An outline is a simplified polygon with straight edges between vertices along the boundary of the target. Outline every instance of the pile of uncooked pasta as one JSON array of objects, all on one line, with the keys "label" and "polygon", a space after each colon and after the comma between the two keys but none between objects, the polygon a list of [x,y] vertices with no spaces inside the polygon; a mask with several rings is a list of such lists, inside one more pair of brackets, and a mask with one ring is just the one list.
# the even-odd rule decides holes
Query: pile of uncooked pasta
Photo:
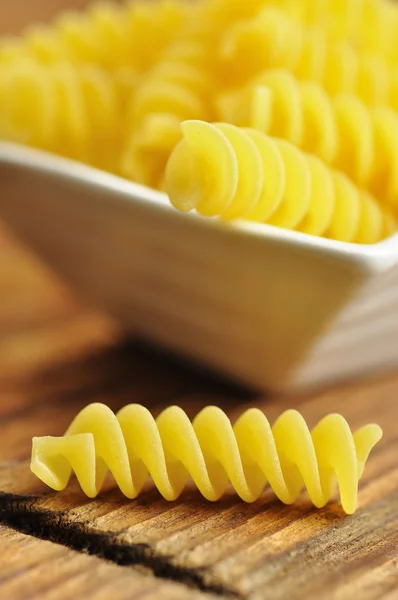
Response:
[{"label": "pile of uncooked pasta", "polygon": [[85,11],[61,13],[51,24],[34,24],[17,37],[0,38],[0,137],[78,160],[166,192],[175,208],[227,219],[247,219],[348,242],[376,243],[397,230],[398,192],[398,6],[386,0],[210,0],[187,2],[175,0],[137,1],[122,4],[96,3]]}]

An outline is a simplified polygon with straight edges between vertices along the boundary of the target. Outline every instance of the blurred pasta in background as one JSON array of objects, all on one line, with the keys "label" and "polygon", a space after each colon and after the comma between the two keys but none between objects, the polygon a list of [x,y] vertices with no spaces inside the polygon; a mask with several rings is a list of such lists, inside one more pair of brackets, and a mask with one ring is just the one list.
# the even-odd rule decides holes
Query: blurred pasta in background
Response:
[{"label": "blurred pasta in background", "polygon": [[[186,2],[179,0],[140,0],[117,3],[97,2],[84,10],[65,10],[48,23],[34,23],[17,35],[0,37],[0,137],[81,161],[159,190],[168,190],[173,204],[180,209],[191,200],[181,197],[179,170],[189,178],[190,194],[206,181],[206,187],[221,190],[225,174],[212,168],[220,162],[220,146],[207,141],[209,128],[193,127],[199,136],[189,161],[181,150],[183,122],[213,123],[225,133],[227,125],[250,128],[268,138],[284,159],[279,162],[260,152],[248,151],[230,174],[230,184],[235,176],[237,188],[221,211],[214,207],[210,212],[224,219],[238,218],[261,221],[311,234],[359,243],[374,243],[395,232],[398,203],[398,6],[389,0],[201,0]],[[259,181],[279,179],[281,189],[296,189],[291,201],[297,219],[279,219],[255,208]],[[303,163],[294,164],[283,155],[285,147],[299,148]],[[261,195],[264,207],[276,203],[274,190],[268,198],[265,183]],[[236,153],[236,145],[224,136],[224,155]],[[250,202],[242,202],[236,211],[238,195],[253,194]],[[307,193],[300,195],[298,181],[307,180]],[[251,143],[266,144],[251,132]],[[260,173],[257,168],[261,161],[261,178],[256,182],[250,181]],[[198,205],[209,205],[204,196]]]}]

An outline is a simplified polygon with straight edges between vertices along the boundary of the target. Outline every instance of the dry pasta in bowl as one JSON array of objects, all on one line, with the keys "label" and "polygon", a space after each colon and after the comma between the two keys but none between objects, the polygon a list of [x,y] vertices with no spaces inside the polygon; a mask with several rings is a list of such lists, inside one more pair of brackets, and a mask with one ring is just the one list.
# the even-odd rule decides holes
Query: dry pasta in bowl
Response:
[{"label": "dry pasta in bowl", "polygon": [[212,124],[200,121],[188,121],[181,124],[184,137],[174,150],[167,165],[165,185],[171,201],[175,207],[183,211],[195,209],[202,214],[210,216],[219,215],[226,219],[239,218],[269,223],[276,226],[329,237],[337,240],[361,243],[375,243],[389,236],[396,227],[393,213],[367,192],[358,188],[343,174],[329,168],[317,157],[302,152],[295,146],[285,140],[274,139],[254,129],[246,129],[223,123]]},{"label": "dry pasta in bowl", "polygon": [[[335,3],[316,0],[271,2],[267,0],[246,1],[202,0],[190,3],[177,0],[157,0],[151,3],[139,0],[120,4],[95,3],[85,11],[60,13],[51,24],[34,24],[18,36],[0,39],[0,137],[91,164],[149,187],[168,192],[173,206],[181,209],[190,205],[201,213],[228,219],[245,219],[347,242],[374,244],[395,232],[398,206],[398,72],[394,66],[396,50],[392,41],[398,30],[397,8],[381,0],[353,0]],[[205,179],[207,186],[215,185],[211,198],[197,197]],[[199,155],[206,151],[209,159],[198,168]],[[224,166],[214,179],[214,165]]]}]

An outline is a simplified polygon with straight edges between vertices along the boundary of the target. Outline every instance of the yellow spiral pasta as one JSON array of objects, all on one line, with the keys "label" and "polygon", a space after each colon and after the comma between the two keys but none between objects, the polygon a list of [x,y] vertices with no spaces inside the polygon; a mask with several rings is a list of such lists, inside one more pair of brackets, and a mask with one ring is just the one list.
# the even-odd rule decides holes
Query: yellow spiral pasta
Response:
[{"label": "yellow spiral pasta", "polygon": [[130,126],[131,134],[127,139],[126,146],[122,156],[121,170],[124,175],[140,183],[159,189],[163,187],[165,166],[174,147],[181,137],[180,123],[187,119],[196,119],[211,120],[214,116],[212,96],[214,92],[214,78],[209,65],[209,50],[196,36],[196,40],[182,39],[171,46],[165,54],[149,72],[135,90],[127,119]]},{"label": "yellow spiral pasta", "polygon": [[142,74],[132,67],[126,66],[122,66],[116,68],[110,72],[108,72],[108,75],[112,81],[111,85],[113,84],[119,99],[119,103],[121,110],[121,114],[125,115],[126,111],[131,104],[134,98],[134,96],[142,80]]},{"label": "yellow spiral pasta", "polygon": [[[249,18],[254,18],[265,8],[274,8],[308,26],[315,26],[322,29],[328,36],[338,40],[348,41],[356,50],[379,54],[384,58],[390,61],[396,60],[398,56],[396,37],[398,30],[398,10],[396,4],[389,0],[250,0],[246,2],[239,0],[209,0],[204,3],[206,17],[216,23],[222,24],[224,28]],[[221,26],[218,31],[223,31]]]},{"label": "yellow spiral pasta", "polygon": [[378,53],[389,60],[393,60],[397,57],[396,36],[398,29],[398,10],[396,4],[389,0],[285,0],[283,7],[302,21],[311,25],[320,25],[324,29],[339,38],[348,40],[358,49]]},{"label": "yellow spiral pasta", "polygon": [[203,2],[203,9],[202,13],[205,19],[214,23],[220,30],[224,27],[248,18],[256,16],[264,7],[266,5],[270,3],[270,0],[251,0],[247,1],[237,0],[207,0]]},{"label": "yellow spiral pasta", "polygon": [[168,113],[156,113],[150,115],[145,119],[140,128],[129,135],[125,144],[120,160],[120,172],[126,177],[141,184],[160,190],[164,188],[164,174],[167,163],[173,149],[181,138],[180,127],[181,120],[175,115]]},{"label": "yellow spiral pasta", "polygon": [[267,481],[279,499],[286,504],[294,503],[305,485],[312,503],[319,508],[325,506],[333,494],[336,478],[339,486],[342,507],[346,513],[353,514],[357,507],[358,483],[371,450],[383,434],[378,425],[372,424],[362,427],[353,434],[344,418],[337,414],[331,414],[322,419],[311,432],[302,417],[295,409],[284,412],[271,427],[264,414],[257,408],[246,410],[233,426],[224,412],[215,406],[205,407],[191,423],[184,411],[176,406],[168,407],[155,420],[145,407],[135,404],[124,407],[115,415],[106,405],[95,403],[88,406],[77,415],[63,437],[45,437],[33,438],[31,469],[38,478],[55,490],[63,490],[67,485],[73,469],[85,495],[93,498],[99,493],[109,468],[121,492],[129,498],[137,498],[149,474],[164,499],[172,501],[179,497],[190,476],[206,500],[215,501],[222,496],[230,482],[243,501],[252,502],[259,498]]},{"label": "yellow spiral pasta", "polygon": [[375,243],[388,236],[396,228],[395,219],[368,192],[359,189],[342,173],[329,168],[316,156],[304,153],[285,140],[274,139],[254,129],[246,129],[223,123],[210,124],[202,121],[186,121],[181,125],[183,138],[173,151],[166,168],[165,188],[174,207],[183,211],[195,209],[203,215],[212,216],[218,215],[226,219],[242,218],[343,241],[361,243]]},{"label": "yellow spiral pasta", "polygon": [[93,63],[105,68],[114,68],[122,66],[131,66],[140,72],[148,69],[158,58],[162,52],[178,33],[183,24],[187,10],[186,3],[170,0],[162,0],[155,3],[136,1],[122,5],[109,2],[96,3],[83,12],[71,11],[62,13],[49,25],[36,24],[30,27],[18,38],[4,40],[0,45],[0,64],[16,57],[30,57],[46,63],[62,60]]},{"label": "yellow spiral pasta", "polygon": [[[82,12],[68,11],[60,14],[49,24],[31,26],[19,36],[0,38],[0,136],[82,161],[157,189],[167,190],[175,207],[185,210],[196,208],[199,212],[228,219],[244,218],[349,242],[375,243],[396,230],[395,218],[390,211],[398,209],[398,44],[398,9],[385,0],[202,0],[188,4],[183,0],[134,0],[122,3],[97,2]],[[207,189],[211,179],[218,193]],[[238,132],[232,125],[249,128]],[[260,137],[263,132],[277,139]],[[212,165],[204,157],[213,156]]]},{"label": "yellow spiral pasta", "polygon": [[261,74],[240,91],[221,96],[218,103],[221,120],[244,126],[252,127],[270,135],[286,139],[299,147],[320,157],[324,162],[342,170],[355,182],[373,192],[377,197],[387,199],[398,207],[398,113],[388,107],[369,107],[353,94],[340,94],[332,98],[328,96],[324,88],[315,82],[299,81],[286,69],[271,69]]},{"label": "yellow spiral pasta", "polygon": [[299,78],[317,81],[323,85],[328,93],[333,95],[342,92],[351,92],[356,94],[369,104],[386,104],[398,109],[398,71],[377,55],[357,52],[348,42],[337,40],[329,35],[323,28],[304,25],[279,8],[268,7],[255,18],[240,22],[228,29],[221,44],[220,53],[224,67],[226,80],[235,84],[246,83],[249,78],[271,67],[283,67],[288,69]]},{"label": "yellow spiral pasta", "polygon": [[75,67],[66,62],[55,63],[48,67],[29,59],[22,59],[10,65],[0,67],[0,137],[9,138],[19,141],[22,137],[26,144],[66,156],[72,157],[106,169],[112,170],[116,167],[114,163],[118,132],[117,115],[119,109],[117,93],[110,77],[94,65],[84,65]]},{"label": "yellow spiral pasta", "polygon": [[141,86],[137,88],[132,108],[132,113],[131,117],[134,127],[139,128],[148,115],[163,113],[175,115],[181,120],[188,118],[196,118],[200,115],[207,114],[209,110],[210,99],[214,90],[211,74],[200,63],[202,56],[194,57],[185,55],[186,46],[181,46],[182,57],[178,55],[178,49],[172,49],[171,56],[159,61],[147,75]]}]

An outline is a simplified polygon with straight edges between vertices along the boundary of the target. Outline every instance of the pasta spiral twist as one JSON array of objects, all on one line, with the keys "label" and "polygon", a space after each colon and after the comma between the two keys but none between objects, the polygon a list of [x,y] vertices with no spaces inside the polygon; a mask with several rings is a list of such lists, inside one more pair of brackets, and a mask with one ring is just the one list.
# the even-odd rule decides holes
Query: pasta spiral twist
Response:
[{"label": "pasta spiral twist", "polygon": [[388,60],[394,60],[397,56],[395,39],[398,29],[398,11],[396,5],[388,0],[303,0],[299,3],[295,0],[286,0],[283,6],[292,14],[307,24],[321,26],[338,38],[347,40],[353,44],[355,48],[380,54]]},{"label": "pasta spiral twist", "polygon": [[118,100],[116,91],[111,78],[104,72],[93,65],[86,65],[75,67],[66,62],[55,63],[49,67],[29,59],[13,62],[11,67],[0,67],[0,113],[6,130],[0,131],[0,136],[9,137],[9,132],[13,131],[12,139],[20,142],[22,138],[26,144],[80,160],[111,170],[115,168],[115,152],[118,128],[117,124]]},{"label": "pasta spiral twist", "polygon": [[209,51],[198,39],[184,41],[183,39],[170,47],[163,57],[150,71],[134,91],[128,117],[132,133],[128,138],[122,158],[122,173],[129,178],[151,187],[161,189],[163,185],[165,167],[172,151],[181,136],[180,123],[187,119],[199,119],[210,120],[213,116],[211,99],[214,89],[213,75],[208,68]]},{"label": "pasta spiral twist", "polygon": [[64,60],[93,63],[108,69],[131,65],[139,71],[145,71],[156,61],[166,47],[175,38],[183,24],[187,10],[183,2],[171,0],[162,0],[154,4],[139,1],[121,5],[103,2],[95,4],[82,13],[70,11],[63,13],[50,25],[33,25],[19,38],[4,40],[0,45],[0,63],[14,58],[29,57],[45,63]]},{"label": "pasta spiral twist", "polygon": [[269,4],[271,0],[251,0],[247,2],[243,2],[242,0],[205,0],[203,3],[203,11],[205,18],[218,25],[221,31],[222,26],[227,26],[248,18],[254,17],[263,9],[265,5]]},{"label": "pasta spiral twist", "polygon": [[149,473],[155,485],[166,500],[174,500],[181,494],[190,475],[203,497],[214,502],[221,497],[230,481],[239,496],[248,503],[259,499],[267,480],[281,502],[292,504],[305,486],[315,507],[323,507],[332,496],[336,476],[339,486],[342,506],[346,513],[354,513],[357,507],[358,481],[362,474],[370,451],[382,436],[381,428],[372,424],[362,427],[353,434],[343,416],[331,414],[322,419],[311,432],[300,414],[294,410],[285,411],[271,427],[264,414],[258,409],[250,409],[244,412],[233,426],[224,412],[215,406],[208,406],[199,413],[192,424],[181,407],[173,406],[163,411],[155,421],[150,412],[143,406],[132,404],[121,409],[116,415],[105,405],[96,403],[88,406],[77,415],[63,437],[33,438],[31,469],[35,475],[56,491],[66,488],[73,469],[85,495],[93,498],[99,493],[109,468],[122,493],[129,498],[135,498],[140,493]]},{"label": "pasta spiral twist", "polygon": [[268,7],[255,19],[239,22],[228,29],[221,44],[220,53],[227,80],[232,80],[235,84],[244,83],[253,76],[271,67],[283,67],[288,69],[300,79],[314,80],[322,84],[328,93],[332,95],[342,92],[353,92],[369,104],[383,104],[398,108],[398,71],[377,55],[357,52],[348,42],[337,40],[326,33],[322,28],[303,25],[279,8]]},{"label": "pasta spiral twist", "polygon": [[246,129],[223,123],[214,124],[198,121],[188,121],[181,124],[183,137],[174,150],[166,168],[165,188],[173,205],[179,210],[188,211],[195,209],[201,214],[209,216],[219,215],[226,219],[243,218],[316,235],[323,235],[337,240],[361,243],[375,243],[389,235],[396,226],[395,221],[387,210],[383,209],[370,194],[357,188],[343,173],[329,169],[319,158],[304,153],[285,140],[274,139],[254,129]]},{"label": "pasta spiral twist", "polygon": [[241,126],[249,126],[274,136],[286,139],[301,148],[318,156],[325,162],[343,171],[357,184],[366,188],[380,198],[384,198],[398,206],[398,114],[389,107],[369,107],[354,95],[345,93],[331,98],[317,82],[299,81],[286,69],[271,69],[257,76],[244,90],[221,96],[218,104],[221,120]]}]

